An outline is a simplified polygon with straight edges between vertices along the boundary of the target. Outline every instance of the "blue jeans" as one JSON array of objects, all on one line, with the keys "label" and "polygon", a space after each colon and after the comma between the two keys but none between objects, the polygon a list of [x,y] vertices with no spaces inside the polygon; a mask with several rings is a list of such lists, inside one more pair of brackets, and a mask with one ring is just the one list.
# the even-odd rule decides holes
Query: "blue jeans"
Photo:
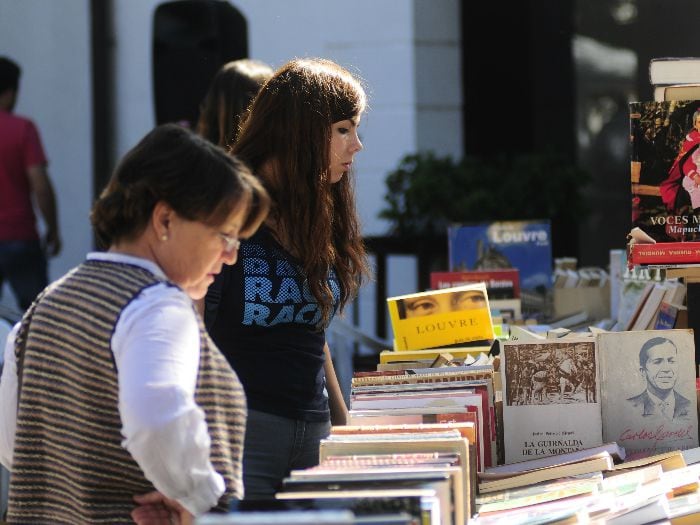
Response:
[{"label": "blue jeans", "polygon": [[243,467],[243,476],[245,491],[245,499],[272,499],[281,488],[282,480],[289,475],[290,470],[309,468],[319,463],[319,448],[320,440],[328,436],[330,429],[330,422],[309,422],[291,419],[267,413],[249,409],[244,446]]},{"label": "blue jeans", "polygon": [[0,288],[6,278],[21,309],[26,310],[39,293],[46,287],[48,283],[46,259],[38,240],[32,241],[0,241]]}]

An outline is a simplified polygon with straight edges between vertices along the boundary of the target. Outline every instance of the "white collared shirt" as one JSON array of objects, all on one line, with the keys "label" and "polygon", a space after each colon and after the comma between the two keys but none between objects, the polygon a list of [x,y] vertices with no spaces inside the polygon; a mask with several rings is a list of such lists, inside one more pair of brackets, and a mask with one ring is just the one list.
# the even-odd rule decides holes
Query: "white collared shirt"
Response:
[{"label": "white collared shirt", "polygon": [[[122,422],[123,445],[131,454],[147,477],[161,493],[178,501],[195,515],[205,512],[215,505],[225,489],[223,477],[215,471],[209,459],[210,441],[204,413],[195,403],[194,394],[199,365],[200,338],[198,325],[191,300],[180,288],[159,284],[146,289],[125,308],[116,324],[111,344],[118,372],[119,394],[119,409]],[[4,357],[5,361],[0,386],[0,462],[11,470],[16,421],[17,399],[17,371],[14,353],[14,342],[19,326],[19,322],[8,336]],[[158,276],[165,277],[161,269],[152,261],[122,254],[98,252],[89,254],[88,259],[130,263],[144,268]]]}]

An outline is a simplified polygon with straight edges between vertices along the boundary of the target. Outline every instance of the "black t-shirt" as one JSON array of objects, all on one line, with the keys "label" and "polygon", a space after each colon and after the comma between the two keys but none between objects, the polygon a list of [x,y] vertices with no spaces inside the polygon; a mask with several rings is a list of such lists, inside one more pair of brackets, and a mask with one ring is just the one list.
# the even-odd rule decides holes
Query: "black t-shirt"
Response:
[{"label": "black t-shirt", "polygon": [[[225,267],[206,296],[205,318],[212,338],[237,373],[245,389],[249,408],[287,417],[309,421],[327,421],[330,416],[325,388],[324,357],[325,332],[319,327],[320,311],[296,260],[277,243],[266,228],[261,228],[252,238],[241,243],[237,264]],[[341,288],[332,270],[328,279],[337,306]],[[221,294],[217,309],[215,297],[219,289]]]}]

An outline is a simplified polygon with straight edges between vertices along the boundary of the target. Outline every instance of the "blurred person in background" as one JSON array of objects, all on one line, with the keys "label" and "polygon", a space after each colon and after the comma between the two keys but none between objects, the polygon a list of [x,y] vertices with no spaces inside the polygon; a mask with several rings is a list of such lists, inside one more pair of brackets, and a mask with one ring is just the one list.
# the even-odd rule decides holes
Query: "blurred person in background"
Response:
[{"label": "blurred person in background", "polygon": [[[0,56],[0,294],[3,282],[7,280],[21,309],[26,310],[34,299],[48,283],[46,256],[55,256],[60,253],[61,245],[57,217],[55,194],[47,170],[47,161],[38,130],[31,120],[13,113],[18,94],[21,68],[9,58]],[[39,239],[34,210],[35,203],[44,221],[46,229],[43,241]]]},{"label": "blurred person in background", "polygon": [[219,70],[212,81],[200,107],[200,114],[196,129],[198,133],[212,142],[230,150],[238,134],[242,117],[260,88],[273,74],[272,68],[261,61],[250,59],[239,59],[224,64]]}]

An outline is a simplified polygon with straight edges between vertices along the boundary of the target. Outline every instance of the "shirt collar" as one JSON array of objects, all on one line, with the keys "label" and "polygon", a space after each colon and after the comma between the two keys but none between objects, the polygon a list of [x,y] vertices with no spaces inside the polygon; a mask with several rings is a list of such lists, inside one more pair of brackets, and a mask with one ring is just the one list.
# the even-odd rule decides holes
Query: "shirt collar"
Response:
[{"label": "shirt collar", "polygon": [[151,272],[156,276],[167,280],[167,277],[159,266],[154,262],[150,260],[126,254],[113,252],[90,252],[87,256],[87,260],[95,260],[129,264],[141,267]]}]

